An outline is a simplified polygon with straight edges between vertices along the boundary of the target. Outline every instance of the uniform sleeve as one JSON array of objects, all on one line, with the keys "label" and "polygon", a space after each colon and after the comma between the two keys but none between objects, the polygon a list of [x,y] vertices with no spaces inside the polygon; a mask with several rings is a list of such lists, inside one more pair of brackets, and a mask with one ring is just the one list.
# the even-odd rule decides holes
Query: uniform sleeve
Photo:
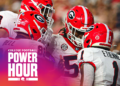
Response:
[{"label": "uniform sleeve", "polygon": [[1,11],[0,14],[0,27],[4,28],[8,33],[9,35],[9,37],[15,38],[17,34],[13,31],[14,25],[15,27],[15,23],[17,20],[17,16],[19,15],[9,11]]},{"label": "uniform sleeve", "polygon": [[81,68],[81,85],[79,86],[92,86],[93,85],[94,77],[94,67],[92,65],[85,63],[81,65],[83,66],[79,67]]},{"label": "uniform sleeve", "polygon": [[94,58],[93,60],[93,54],[90,50],[86,49],[82,49],[78,54],[79,62],[79,67],[84,63],[88,63],[93,66],[96,71],[96,66],[94,62],[93,63]]}]

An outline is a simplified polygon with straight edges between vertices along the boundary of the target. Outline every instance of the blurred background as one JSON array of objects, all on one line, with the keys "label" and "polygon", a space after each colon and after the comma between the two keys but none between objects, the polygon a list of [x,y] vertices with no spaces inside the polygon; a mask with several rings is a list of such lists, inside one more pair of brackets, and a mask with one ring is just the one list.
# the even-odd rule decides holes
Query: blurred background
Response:
[{"label": "blurred background", "polygon": [[[59,30],[64,27],[64,23],[65,17],[69,9],[76,5],[82,5],[87,7],[92,13],[94,17],[95,23],[100,23],[98,22],[105,23],[113,30],[114,34],[114,38],[113,45],[116,45],[114,46],[113,46],[111,50],[120,54],[120,0],[53,0],[53,1],[55,12],[53,16],[54,20],[53,28],[51,29],[53,29],[55,34],[58,33]],[[0,11],[5,10],[9,10],[14,12],[17,13],[19,12],[20,5],[22,0],[0,0]]]}]

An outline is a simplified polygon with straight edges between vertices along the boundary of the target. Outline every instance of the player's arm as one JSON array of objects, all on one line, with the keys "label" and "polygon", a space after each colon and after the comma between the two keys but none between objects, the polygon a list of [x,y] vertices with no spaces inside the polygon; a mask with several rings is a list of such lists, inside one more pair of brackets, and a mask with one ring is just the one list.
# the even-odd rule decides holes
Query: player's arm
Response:
[{"label": "player's arm", "polygon": [[80,80],[81,84],[80,86],[93,86],[94,78],[94,67],[88,63],[84,63],[80,66],[81,74],[81,82]]},{"label": "player's arm", "polygon": [[9,36],[8,32],[4,29],[4,28],[0,27],[0,38],[10,37]]}]

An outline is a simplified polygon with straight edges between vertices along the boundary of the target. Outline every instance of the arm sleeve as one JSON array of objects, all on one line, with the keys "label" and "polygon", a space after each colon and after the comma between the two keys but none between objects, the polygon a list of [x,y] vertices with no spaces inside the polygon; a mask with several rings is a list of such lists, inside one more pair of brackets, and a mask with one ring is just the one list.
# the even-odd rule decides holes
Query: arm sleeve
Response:
[{"label": "arm sleeve", "polygon": [[80,68],[82,69],[80,69],[81,71],[81,85],[79,86],[93,86],[94,76],[94,68],[91,64],[87,63],[83,63],[85,64],[82,64]]}]

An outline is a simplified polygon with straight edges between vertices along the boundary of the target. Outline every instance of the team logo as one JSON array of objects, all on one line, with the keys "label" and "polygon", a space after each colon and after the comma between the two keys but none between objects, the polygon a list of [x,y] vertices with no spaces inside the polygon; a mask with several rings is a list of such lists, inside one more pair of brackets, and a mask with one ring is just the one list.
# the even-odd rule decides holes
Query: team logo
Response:
[{"label": "team logo", "polygon": [[43,23],[45,22],[44,18],[41,16],[37,14],[34,15],[37,20]]},{"label": "team logo", "polygon": [[100,38],[98,35],[94,38],[97,40],[101,39]]},{"label": "team logo", "polygon": [[70,19],[74,19],[75,15],[75,12],[74,11],[70,11],[68,15],[68,16]]},{"label": "team logo", "polygon": [[64,51],[68,49],[68,48],[67,44],[62,44],[61,47],[62,50]]},{"label": "team logo", "polygon": [[88,32],[94,29],[94,26],[93,25],[91,26],[88,28],[87,28],[86,32]]}]

